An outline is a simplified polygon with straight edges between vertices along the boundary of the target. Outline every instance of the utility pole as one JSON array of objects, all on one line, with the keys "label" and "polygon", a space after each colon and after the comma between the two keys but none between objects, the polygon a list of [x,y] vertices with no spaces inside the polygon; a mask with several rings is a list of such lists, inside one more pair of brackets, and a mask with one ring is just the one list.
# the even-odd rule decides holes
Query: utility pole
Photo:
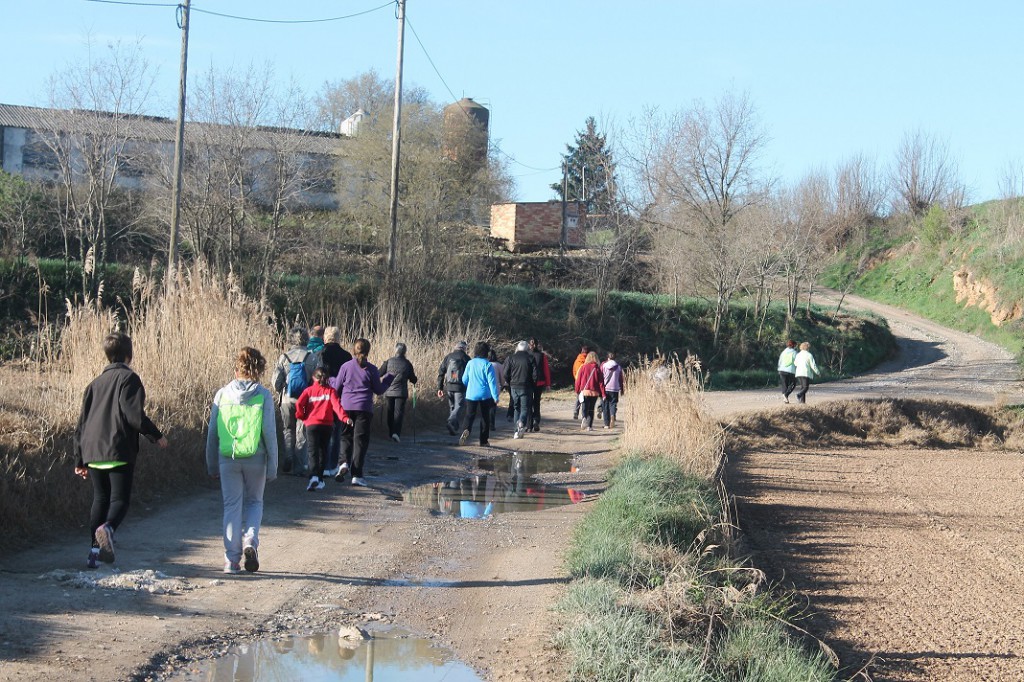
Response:
[{"label": "utility pole", "polygon": [[568,181],[568,161],[563,159],[563,189],[561,207],[561,212],[560,249],[560,255],[564,256],[567,246],[567,203]]},{"label": "utility pole", "polygon": [[398,221],[398,186],[401,130],[400,119],[401,114],[405,16],[405,8],[406,0],[397,0],[398,37],[397,52],[397,71],[395,81],[395,93],[393,135],[390,211],[390,218],[391,228],[388,255],[388,271],[390,275],[395,272],[397,265]]},{"label": "utility pole", "polygon": [[179,95],[173,167],[174,181],[172,196],[172,202],[167,279],[167,289],[173,288],[176,284],[178,260],[178,243],[183,166],[183,152],[186,97],[188,41],[189,31],[190,0],[185,0],[178,7],[178,24],[182,31],[181,54],[179,80]]}]

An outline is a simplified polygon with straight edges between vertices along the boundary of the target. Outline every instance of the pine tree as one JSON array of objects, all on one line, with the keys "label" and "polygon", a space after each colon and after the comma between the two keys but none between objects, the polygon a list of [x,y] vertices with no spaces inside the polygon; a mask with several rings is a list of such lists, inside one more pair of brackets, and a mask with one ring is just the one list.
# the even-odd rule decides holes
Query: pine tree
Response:
[{"label": "pine tree", "polygon": [[597,132],[596,123],[594,117],[588,117],[585,122],[585,130],[578,131],[574,145],[566,145],[567,153],[563,156],[565,182],[552,183],[551,187],[558,198],[568,201],[579,201],[585,205],[587,214],[594,217],[611,215],[615,208],[614,193],[614,176],[615,166],[611,152],[606,145],[606,136]]}]

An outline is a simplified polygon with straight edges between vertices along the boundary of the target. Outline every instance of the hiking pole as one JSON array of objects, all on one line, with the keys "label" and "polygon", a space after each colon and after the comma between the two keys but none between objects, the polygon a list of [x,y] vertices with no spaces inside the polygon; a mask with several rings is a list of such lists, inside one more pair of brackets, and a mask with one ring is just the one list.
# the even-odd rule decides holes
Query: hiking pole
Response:
[{"label": "hiking pole", "polygon": [[416,386],[417,385],[413,384],[412,391],[412,402],[411,419],[413,435],[413,443],[416,444],[416,425],[415,414],[417,398],[416,397]]}]

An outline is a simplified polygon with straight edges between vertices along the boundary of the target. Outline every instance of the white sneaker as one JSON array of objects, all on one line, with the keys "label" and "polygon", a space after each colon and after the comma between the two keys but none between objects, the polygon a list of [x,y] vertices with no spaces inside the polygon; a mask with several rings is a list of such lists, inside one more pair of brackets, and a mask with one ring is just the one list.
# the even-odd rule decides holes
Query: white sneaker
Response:
[{"label": "white sneaker", "polygon": [[322,481],[316,476],[312,476],[309,480],[307,491],[313,491],[323,489],[324,485]]},{"label": "white sneaker", "polygon": [[459,440],[459,445],[464,446],[468,440],[471,432],[467,429],[461,433]]},{"label": "white sneaker", "polygon": [[783,401],[785,404],[789,404],[790,402],[788,396],[784,396]]},{"label": "white sneaker", "polygon": [[325,471],[324,472],[323,478],[327,478],[336,476],[340,468],[336,467]]},{"label": "white sneaker", "polygon": [[392,433],[391,438],[394,442],[399,443],[401,442],[400,436],[397,434],[393,434]]},{"label": "white sneaker", "polygon": [[351,484],[356,486],[367,487],[367,482],[361,477],[352,477]]},{"label": "white sneaker", "polygon": [[518,429],[514,432],[513,437],[513,439],[521,439],[522,437],[521,433]]}]

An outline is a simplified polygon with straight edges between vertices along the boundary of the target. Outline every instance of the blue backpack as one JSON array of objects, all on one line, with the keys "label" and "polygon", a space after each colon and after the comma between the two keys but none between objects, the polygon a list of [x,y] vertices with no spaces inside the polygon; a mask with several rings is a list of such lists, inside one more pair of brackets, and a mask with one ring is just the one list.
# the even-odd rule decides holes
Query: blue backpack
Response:
[{"label": "blue backpack", "polygon": [[291,361],[291,357],[287,358],[290,362],[287,380],[287,390],[290,397],[296,399],[301,396],[302,392],[309,386],[309,380],[306,373],[305,364],[305,354],[299,362]]}]

